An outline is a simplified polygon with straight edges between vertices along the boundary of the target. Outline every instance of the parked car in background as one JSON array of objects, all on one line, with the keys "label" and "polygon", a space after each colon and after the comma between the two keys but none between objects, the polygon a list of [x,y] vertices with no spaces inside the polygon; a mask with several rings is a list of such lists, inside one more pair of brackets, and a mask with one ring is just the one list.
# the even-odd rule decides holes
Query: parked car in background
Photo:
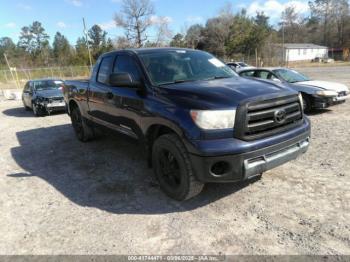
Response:
[{"label": "parked car in background", "polygon": [[32,80],[27,82],[23,90],[22,97],[23,104],[26,110],[33,110],[34,116],[41,116],[56,111],[64,111],[66,108],[63,95],[63,80],[53,79],[40,79],[36,80]]},{"label": "parked car in background", "polygon": [[230,67],[232,69],[237,72],[244,69],[251,69],[256,67],[254,67],[249,65],[243,62],[230,62],[225,64]]},{"label": "parked car in background", "polygon": [[113,51],[102,55],[97,61],[89,81],[65,81],[64,94],[72,124],[78,139],[84,142],[94,138],[95,128],[102,125],[140,141],[162,189],[169,196],[178,200],[188,199],[200,193],[205,183],[212,182],[235,182],[259,177],[263,172],[290,161],[306,151],[309,145],[310,123],[303,113],[301,97],[294,90],[279,86],[273,83],[241,78],[221,61],[208,53],[196,50],[175,48],[150,48]]},{"label": "parked car in background", "polygon": [[313,59],[312,58],[311,62],[320,63],[334,63],[335,61],[334,59],[330,58],[325,58],[317,57]]},{"label": "parked car in background", "polygon": [[315,108],[326,108],[333,105],[345,102],[346,99],[349,98],[349,90],[347,86],[343,84],[331,82],[312,80],[306,76],[294,70],[286,68],[257,68],[253,69],[246,69],[239,72],[239,75],[245,77],[251,77],[258,78],[280,82],[293,89],[301,93],[303,98],[303,104],[305,112],[308,112]]}]

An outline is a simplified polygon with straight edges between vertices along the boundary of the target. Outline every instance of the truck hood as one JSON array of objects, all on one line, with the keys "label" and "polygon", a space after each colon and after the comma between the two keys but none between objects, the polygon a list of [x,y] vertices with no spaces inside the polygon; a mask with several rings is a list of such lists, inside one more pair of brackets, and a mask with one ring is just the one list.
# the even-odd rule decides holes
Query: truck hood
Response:
[{"label": "truck hood", "polygon": [[296,84],[301,84],[307,86],[317,87],[326,90],[330,90],[338,92],[346,91],[347,92],[349,91],[348,87],[346,85],[339,83],[324,81],[312,80],[310,81],[305,81],[299,82]]},{"label": "truck hood", "polygon": [[61,90],[59,89],[50,89],[46,90],[42,90],[36,91],[36,95],[39,97],[49,98],[56,97],[62,97],[63,99],[63,94]]},{"label": "truck hood", "polygon": [[206,110],[204,109],[219,109],[236,107],[244,101],[260,99],[269,99],[275,97],[289,95],[298,93],[291,89],[278,83],[271,83],[267,81],[247,79],[239,77],[235,78],[221,79],[206,81],[200,81],[181,83],[168,85],[160,88],[162,95],[171,101],[180,104],[185,108]]}]

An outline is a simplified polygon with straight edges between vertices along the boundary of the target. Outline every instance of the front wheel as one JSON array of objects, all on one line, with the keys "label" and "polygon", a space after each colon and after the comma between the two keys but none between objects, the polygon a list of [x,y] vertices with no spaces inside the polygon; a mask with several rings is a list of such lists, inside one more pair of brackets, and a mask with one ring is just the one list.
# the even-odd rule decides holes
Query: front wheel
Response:
[{"label": "front wheel", "polygon": [[30,110],[30,107],[27,106],[23,100],[22,99],[23,105],[25,110],[28,111]]},{"label": "front wheel", "polygon": [[40,109],[36,103],[33,103],[32,106],[33,112],[36,117],[42,116],[43,114],[42,110]]},{"label": "front wheel", "polygon": [[182,142],[180,140],[175,134],[165,134],[158,138],[153,145],[152,156],[153,165],[157,179],[158,179],[161,189],[170,197],[180,201],[189,199],[197,195],[202,191],[204,184],[198,181],[195,176],[189,157],[188,153]]},{"label": "front wheel", "polygon": [[87,124],[85,119],[82,116],[78,107],[73,107],[71,113],[71,119],[72,125],[78,139],[83,142],[86,142],[94,138],[94,132],[92,128]]},{"label": "front wheel", "polygon": [[310,113],[312,109],[311,101],[309,97],[307,95],[303,95],[302,97],[303,103],[303,109],[305,113]]}]

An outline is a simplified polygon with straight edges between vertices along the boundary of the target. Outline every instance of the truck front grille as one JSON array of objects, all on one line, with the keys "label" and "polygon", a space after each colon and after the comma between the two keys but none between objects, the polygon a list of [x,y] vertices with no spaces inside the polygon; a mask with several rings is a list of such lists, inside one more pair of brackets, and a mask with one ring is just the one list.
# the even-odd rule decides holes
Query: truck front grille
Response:
[{"label": "truck front grille", "polygon": [[294,95],[292,96],[282,97],[268,100],[248,102],[243,108],[244,112],[240,112],[240,116],[246,120],[244,121],[240,121],[236,129],[235,136],[244,140],[251,140],[269,136],[294,127],[300,123],[303,117],[301,106],[298,96]]}]

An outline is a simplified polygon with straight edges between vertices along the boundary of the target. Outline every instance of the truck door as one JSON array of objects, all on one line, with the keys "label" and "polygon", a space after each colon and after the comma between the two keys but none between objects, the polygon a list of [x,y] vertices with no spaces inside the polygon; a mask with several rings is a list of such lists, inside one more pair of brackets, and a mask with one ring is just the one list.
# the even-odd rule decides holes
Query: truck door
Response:
[{"label": "truck door", "polygon": [[[144,99],[142,95],[140,95],[140,91],[138,88],[112,87],[113,96],[120,102],[119,119],[119,125],[123,130],[136,138],[141,131],[139,127],[140,119],[143,113],[145,112],[144,107]],[[120,72],[129,73],[134,79],[134,80],[142,82],[142,71],[138,63],[134,57],[130,54],[119,54],[116,58],[113,68],[113,72]]]},{"label": "truck door", "polygon": [[101,59],[97,69],[97,73],[91,78],[89,86],[89,93],[88,100],[89,110],[89,114],[94,120],[100,124],[105,125],[114,125],[119,124],[111,117],[118,114],[115,112],[119,106],[117,101],[115,101],[111,91],[111,87],[109,85],[109,76],[111,72],[115,56],[111,55],[109,56],[105,56]]},{"label": "truck door", "polygon": [[132,121],[134,115],[130,116],[129,111],[124,109],[123,100],[124,98],[124,104],[136,109],[139,106],[133,104],[133,97],[136,96],[136,90],[131,90],[126,88],[110,86],[109,81],[109,75],[118,68],[120,57],[119,55],[115,62],[115,55],[111,55],[102,57],[95,79],[91,79],[89,89],[89,112],[94,121],[122,133],[130,136],[134,138],[138,137],[135,131],[136,126],[134,121]]}]

